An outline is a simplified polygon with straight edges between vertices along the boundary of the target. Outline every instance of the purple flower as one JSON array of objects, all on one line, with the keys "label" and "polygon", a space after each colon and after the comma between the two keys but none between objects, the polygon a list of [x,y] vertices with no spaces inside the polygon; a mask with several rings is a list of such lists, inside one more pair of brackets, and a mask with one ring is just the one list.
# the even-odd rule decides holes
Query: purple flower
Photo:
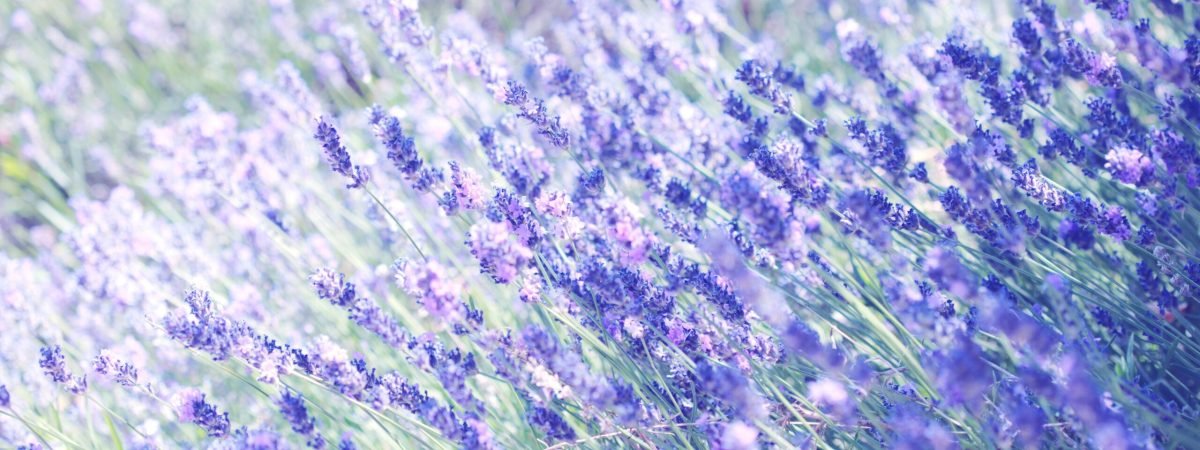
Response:
[{"label": "purple flower", "polygon": [[561,124],[560,116],[548,116],[544,100],[530,97],[525,87],[510,79],[504,92],[504,103],[518,108],[518,117],[525,119],[536,127],[539,135],[543,136],[555,147],[564,148],[570,144],[570,134]]},{"label": "purple flower", "polygon": [[479,176],[473,169],[461,167],[456,161],[449,163],[451,171],[451,186],[449,191],[445,192],[439,201],[446,213],[452,215],[457,213],[461,210],[472,211],[482,208],[484,204],[484,190]]},{"label": "purple flower", "polygon": [[337,129],[323,117],[318,117],[317,126],[314,136],[322,145],[328,162],[332,171],[349,179],[348,188],[362,188],[369,179],[369,174],[362,168],[352,164],[349,153],[342,144]]},{"label": "purple flower", "polygon": [[343,274],[327,268],[321,268],[310,275],[309,280],[319,297],[330,302],[335,305],[343,308],[352,306],[357,298],[355,284],[346,282]]},{"label": "purple flower", "polygon": [[748,123],[754,118],[750,107],[741,96],[730,90],[723,101],[724,109],[725,113],[736,120],[743,123]]},{"label": "purple flower", "polygon": [[527,412],[526,417],[527,421],[546,436],[551,442],[566,441],[574,440],[576,435],[574,429],[557,413],[541,406],[534,406]]},{"label": "purple flower", "polygon": [[719,401],[729,406],[739,417],[751,419],[761,418],[766,412],[763,400],[747,378],[735,368],[723,365],[712,364],[706,361],[701,361],[696,368],[697,388]]},{"label": "purple flower", "polygon": [[257,333],[245,323],[229,319],[216,313],[208,292],[194,289],[189,291],[185,297],[185,301],[189,306],[188,313],[174,312],[164,318],[162,322],[168,335],[188,348],[205,351],[217,362],[232,357],[238,357],[260,371],[259,380],[270,383],[274,382],[280,373],[288,373],[297,359],[295,350],[286,346],[279,346],[274,339]]},{"label": "purple flower", "polygon": [[61,385],[70,392],[74,394],[83,394],[87,389],[86,377],[75,377],[71,375],[66,367],[65,359],[62,353],[60,346],[42,347],[39,363],[45,374],[55,383]]},{"label": "purple flower", "polygon": [[1095,242],[1095,237],[1092,229],[1068,218],[1061,221],[1057,228],[1058,237],[1068,244],[1084,250],[1091,249]]},{"label": "purple flower", "polygon": [[412,335],[400,325],[396,319],[387,313],[373,300],[357,296],[355,284],[345,281],[344,275],[327,268],[320,268],[310,276],[310,281],[319,297],[347,311],[350,319],[363,328],[375,334],[382,339],[389,345],[395,348],[404,348],[412,342]]},{"label": "purple flower", "polygon": [[790,114],[792,101],[790,95],[785,93],[775,85],[772,76],[761,63],[755,60],[747,60],[737,70],[736,79],[745,83],[750,89],[751,93],[772,103],[775,114]]},{"label": "purple flower", "polygon": [[428,312],[437,319],[449,321],[457,321],[462,319],[465,312],[464,305],[459,297],[463,288],[460,282],[447,276],[445,267],[435,261],[424,263],[403,262],[397,265],[396,279],[401,288],[418,302]]},{"label": "purple flower", "polygon": [[1129,10],[1129,4],[1128,0],[1086,0],[1086,3],[1095,4],[1098,9],[1108,11],[1113,19],[1122,20],[1128,18]]},{"label": "purple flower", "polygon": [[356,399],[367,385],[368,381],[367,377],[352,365],[349,354],[341,347],[325,336],[319,336],[308,350],[309,360],[313,374],[320,377],[337,389],[342,394]]},{"label": "purple flower", "polygon": [[982,351],[974,342],[964,336],[959,335],[952,349],[938,356],[937,372],[935,380],[940,391],[951,404],[966,405],[973,409],[979,407],[983,402],[986,393],[993,383],[993,376]]},{"label": "purple flower", "polygon": [[855,401],[845,384],[830,378],[823,378],[807,384],[807,398],[825,413],[841,421],[846,421],[853,418],[855,409]]},{"label": "purple flower", "polygon": [[1193,166],[1197,158],[1197,153],[1194,145],[1174,131],[1169,129],[1152,131],[1152,151],[1156,158],[1162,160],[1168,173],[1173,174],[1185,173]]},{"label": "purple flower", "polygon": [[846,125],[851,138],[863,146],[867,151],[872,163],[882,167],[889,172],[902,177],[907,163],[907,146],[905,138],[900,135],[898,130],[891,123],[885,123],[875,130],[868,130],[866,123],[858,116],[847,120]]},{"label": "purple flower", "polygon": [[246,330],[243,324],[231,321],[216,314],[211,300],[207,291],[193,289],[187,293],[184,300],[188,304],[190,314],[174,313],[163,318],[163,326],[170,337],[182,343],[187,347],[204,351],[218,361],[228,359],[237,340],[246,334]]},{"label": "purple flower", "polygon": [[370,120],[378,140],[387,151],[387,158],[415,190],[422,192],[429,191],[433,186],[441,183],[445,179],[441,169],[426,166],[424,161],[418,152],[413,139],[404,133],[398,118],[387,114],[380,106],[374,105],[370,110]]},{"label": "purple flower", "polygon": [[196,389],[187,389],[176,394],[174,402],[176,407],[176,412],[180,420],[186,423],[193,423],[204,429],[210,437],[221,437],[230,433],[230,423],[227,411],[222,413],[213,405],[207,402],[205,394]]},{"label": "purple flower", "polygon": [[1114,148],[1105,155],[1106,163],[1104,167],[1117,179],[1125,183],[1141,186],[1152,178],[1154,171],[1154,163],[1140,151],[1128,148]]},{"label": "purple flower", "polygon": [[1041,42],[1038,33],[1029,19],[1022,17],[1013,22],[1012,39],[1019,43],[1026,55],[1038,55],[1041,49]]},{"label": "purple flower", "polygon": [[1041,174],[1036,163],[1033,159],[1029,159],[1026,163],[1012,170],[1012,178],[1016,185],[1030,197],[1034,199],[1051,211],[1062,211],[1067,205],[1066,195],[1060,190],[1050,185]]},{"label": "purple flower", "polygon": [[839,350],[828,347],[821,343],[819,335],[804,323],[793,319],[781,335],[782,342],[787,351],[804,358],[826,369],[837,369],[843,366],[846,361],[844,354]]},{"label": "purple flower", "polygon": [[533,252],[522,243],[516,240],[505,224],[491,222],[482,222],[471,226],[467,242],[471,252],[480,263],[482,273],[489,275],[497,283],[506,284],[512,281],[529,262],[533,257]]},{"label": "purple flower", "polygon": [[0,385],[0,408],[8,408],[11,403],[11,399],[10,394],[5,385]]},{"label": "purple flower", "polygon": [[117,359],[113,358],[104,351],[99,355],[97,355],[93,363],[93,368],[95,372],[101,375],[109,376],[119,384],[127,387],[131,387],[136,385],[138,381],[138,370],[130,363]]},{"label": "purple flower", "polygon": [[978,281],[973,273],[961,263],[953,251],[939,246],[929,251],[925,257],[924,270],[926,275],[940,288],[960,298],[970,298],[974,296],[978,285]]},{"label": "purple flower", "polygon": [[306,443],[311,448],[320,450],[325,447],[325,441],[317,430],[315,419],[310,416],[304,402],[303,396],[287,388],[276,402],[281,413],[291,426],[293,431],[308,439]]},{"label": "purple flower", "polygon": [[1103,210],[1098,218],[1098,223],[1097,227],[1100,232],[1121,241],[1129,240],[1133,236],[1132,228],[1130,223],[1119,207],[1115,206],[1109,206]]}]

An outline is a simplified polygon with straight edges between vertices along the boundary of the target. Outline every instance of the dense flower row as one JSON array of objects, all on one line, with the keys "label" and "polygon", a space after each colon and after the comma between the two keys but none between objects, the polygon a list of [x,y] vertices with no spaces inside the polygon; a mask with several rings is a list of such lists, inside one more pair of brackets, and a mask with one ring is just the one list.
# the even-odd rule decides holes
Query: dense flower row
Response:
[{"label": "dense flower row", "polygon": [[[1161,1],[863,2],[587,1],[503,7],[369,0],[354,9],[278,1],[265,8],[229,4],[230,35],[209,41],[191,26],[221,23],[220,15],[187,20],[149,2],[126,1],[115,17],[98,1],[81,1],[77,10],[6,7],[15,49],[1,67],[13,86],[1,91],[0,136],[0,189],[14,193],[0,212],[0,302],[0,407],[0,441],[15,447],[255,448],[845,448],[1185,448],[1200,440],[1200,347],[1195,306],[1200,286],[1200,36],[1196,5]],[[193,85],[183,68],[205,51],[236,61],[237,76]],[[47,68],[35,56],[48,49],[61,57]],[[89,107],[97,94],[114,100]]]}]

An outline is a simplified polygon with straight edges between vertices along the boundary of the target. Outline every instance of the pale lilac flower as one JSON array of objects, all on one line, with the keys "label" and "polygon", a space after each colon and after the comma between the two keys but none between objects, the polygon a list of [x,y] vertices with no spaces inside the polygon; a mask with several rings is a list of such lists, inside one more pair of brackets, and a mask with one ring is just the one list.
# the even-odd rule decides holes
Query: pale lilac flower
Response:
[{"label": "pale lilac flower", "polygon": [[1153,162],[1141,152],[1135,149],[1127,148],[1114,148],[1105,155],[1105,169],[1108,169],[1115,179],[1125,183],[1141,186],[1153,176],[1154,168]]}]

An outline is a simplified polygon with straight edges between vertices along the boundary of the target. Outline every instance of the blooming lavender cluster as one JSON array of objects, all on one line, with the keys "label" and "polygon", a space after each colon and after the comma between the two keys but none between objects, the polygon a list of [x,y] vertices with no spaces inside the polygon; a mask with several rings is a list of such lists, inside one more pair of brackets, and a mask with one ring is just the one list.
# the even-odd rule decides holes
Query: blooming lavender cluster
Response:
[{"label": "blooming lavender cluster", "polygon": [[1065,1],[715,0],[420,3],[414,0],[215,2],[205,7],[146,0],[83,0],[0,6],[0,43],[0,330],[0,448],[409,449],[756,448],[1194,448],[1200,432],[1200,215],[1200,5],[1172,0]]}]

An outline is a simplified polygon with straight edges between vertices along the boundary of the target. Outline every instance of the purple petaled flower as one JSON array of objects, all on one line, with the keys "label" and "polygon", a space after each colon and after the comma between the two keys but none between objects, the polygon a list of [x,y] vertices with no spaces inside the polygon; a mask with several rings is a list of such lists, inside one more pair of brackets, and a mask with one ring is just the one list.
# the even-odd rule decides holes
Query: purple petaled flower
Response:
[{"label": "purple petaled flower", "polygon": [[575,437],[575,431],[559,414],[546,408],[539,406],[535,406],[527,412],[527,419],[529,423],[539,430],[552,442],[573,440]]},{"label": "purple petaled flower", "polygon": [[397,117],[388,115],[384,117],[376,123],[376,135],[380,142],[387,150],[387,157],[400,172],[406,177],[415,177],[423,165],[423,161],[416,149],[414,140],[405,134]]},{"label": "purple petaled flower", "polygon": [[1117,179],[1125,183],[1141,186],[1153,178],[1154,164],[1148,157],[1138,150],[1127,148],[1114,148],[1107,153],[1105,157],[1106,163],[1104,167]]},{"label": "purple petaled flower", "polygon": [[425,166],[425,162],[419,154],[412,138],[404,133],[398,118],[387,114],[380,106],[376,105],[370,109],[370,121],[374,128],[377,139],[387,150],[387,157],[415,190],[423,192],[428,191],[444,180],[444,173],[439,169]]},{"label": "purple petaled flower", "polygon": [[756,450],[762,447],[758,441],[760,431],[757,428],[739,420],[736,420],[728,423],[716,424],[721,426],[719,436],[710,436],[710,447],[715,449],[726,450]]},{"label": "purple petaled flower", "polygon": [[790,95],[785,93],[775,84],[771,74],[760,62],[753,60],[746,60],[739,68],[736,75],[736,79],[745,83],[750,89],[751,93],[772,103],[775,114],[789,114],[791,110],[792,100]]},{"label": "purple petaled flower", "polygon": [[228,359],[235,344],[246,332],[243,325],[215,314],[211,300],[207,291],[193,289],[186,294],[185,301],[189,306],[190,314],[178,313],[170,314],[163,319],[163,326],[170,337],[190,348],[198,349],[210,354],[217,361]]},{"label": "purple petaled flower", "polygon": [[385,52],[394,59],[400,59],[403,55],[401,47],[406,46],[417,48],[424,47],[433,37],[433,31],[424,25],[417,9],[417,1],[371,0],[363,6],[362,13],[371,27],[378,33],[378,37],[382,45],[386,48]]},{"label": "purple petaled flower", "polygon": [[358,37],[353,27],[344,25],[338,27],[333,33],[343,54],[347,61],[346,67],[353,75],[358,80],[365,80],[369,78],[370,74],[370,69],[366,56],[359,43]]},{"label": "purple petaled flower", "polygon": [[765,405],[762,398],[748,380],[739,370],[729,366],[712,364],[706,361],[702,361],[697,364],[696,375],[697,388],[719,401],[731,407],[736,415],[742,418],[753,419],[762,418],[766,413]]},{"label": "purple petaled flower", "polygon": [[282,414],[291,426],[293,431],[308,439],[306,443],[310,447],[317,450],[324,448],[325,442],[321,435],[316,428],[316,420],[309,415],[302,395],[289,389],[284,391],[280,398],[276,402]]},{"label": "purple petaled flower", "polygon": [[1064,209],[1067,203],[1066,195],[1060,190],[1050,185],[1041,174],[1036,163],[1033,159],[1029,159],[1026,163],[1012,170],[1012,179],[1020,189],[1051,211],[1060,211]]},{"label": "purple petaled flower", "polygon": [[174,402],[176,406],[176,412],[180,420],[186,423],[193,423],[201,427],[212,437],[221,437],[230,433],[230,423],[227,411],[222,413],[213,405],[207,402],[205,394],[196,389],[187,389],[176,394]]},{"label": "purple petaled flower", "polygon": [[514,237],[505,224],[492,222],[481,222],[472,226],[469,233],[467,244],[470,248],[471,252],[480,263],[482,273],[490,275],[495,282],[504,284],[512,282],[533,257],[533,252]]},{"label": "purple petaled flower", "polygon": [[942,206],[949,216],[956,221],[961,221],[965,219],[967,215],[972,209],[970,203],[956,186],[951,186],[938,197]]},{"label": "purple petaled flower", "polygon": [[1041,49],[1041,42],[1038,33],[1034,27],[1032,21],[1027,18],[1019,18],[1012,24],[1012,38],[1019,44],[1026,55],[1038,55]]},{"label": "purple petaled flower", "polygon": [[314,272],[309,278],[310,282],[316,291],[319,297],[330,302],[335,305],[341,307],[347,307],[352,306],[357,298],[355,284],[346,282],[343,274],[327,268],[321,268]]},{"label": "purple petaled flower", "polygon": [[546,138],[550,143],[559,148],[566,148],[570,142],[570,134],[561,124],[560,116],[548,116],[544,100],[530,97],[525,87],[513,80],[509,80],[504,91],[504,104],[519,108],[518,117],[525,119],[538,128],[538,134]]},{"label": "purple petaled flower", "polygon": [[[1194,164],[1197,159],[1197,153],[1194,145],[1186,139],[1170,129],[1152,131],[1152,153],[1163,162],[1167,172],[1173,175],[1187,172]],[[1199,39],[1196,46],[1200,47]],[[1200,67],[1200,61],[1198,65],[1193,67]]]},{"label": "purple petaled flower", "polygon": [[123,386],[130,387],[135,386],[138,381],[138,370],[130,363],[117,359],[113,358],[104,351],[93,360],[93,367],[95,372],[101,375],[109,376],[119,384]]},{"label": "purple petaled flower", "polygon": [[1113,19],[1122,20],[1128,18],[1129,12],[1129,4],[1128,0],[1086,0],[1086,3],[1095,4],[1098,9],[1108,11]]},{"label": "purple petaled flower", "polygon": [[273,383],[281,373],[288,373],[297,361],[296,351],[286,346],[279,346],[274,339],[258,334],[245,323],[221,316],[215,310],[208,292],[194,289],[187,293],[185,301],[189,306],[188,313],[173,312],[163,319],[162,323],[168,335],[188,348],[201,350],[207,353],[215,360],[220,361],[232,357],[238,357],[260,371],[259,381]]},{"label": "purple petaled flower", "polygon": [[81,394],[86,391],[87,387],[86,377],[73,377],[67,370],[64,356],[62,354],[60,346],[56,345],[52,347],[43,347],[41,350],[41,356],[39,363],[44,373],[56,383],[61,385],[73,394]]},{"label": "purple petaled flower", "polygon": [[342,144],[337,129],[323,117],[319,117],[314,138],[320,142],[324,150],[328,162],[332,171],[348,178],[351,182],[346,187],[351,188],[359,188],[364,186],[369,179],[369,174],[362,168],[352,164],[349,153]]},{"label": "purple petaled flower", "polygon": [[978,284],[976,277],[970,270],[960,262],[957,256],[953,251],[939,246],[931,250],[926,254],[924,268],[926,275],[940,288],[960,298],[969,298],[975,295]]},{"label": "purple petaled flower", "polygon": [[901,92],[896,84],[887,78],[882,66],[882,55],[874,40],[855,31],[842,38],[843,58],[862,74],[876,83],[883,95],[889,98],[896,98]]},{"label": "purple petaled flower", "polygon": [[456,162],[451,161],[449,165],[451,170],[451,189],[444,193],[439,203],[447,213],[453,215],[461,210],[472,211],[482,208],[484,204],[484,190],[479,175],[472,169],[468,167],[462,167]]},{"label": "purple petaled flower", "polygon": [[954,347],[938,355],[937,373],[935,379],[940,392],[945,396],[947,401],[952,404],[966,405],[971,408],[979,407],[983,402],[985,394],[992,384],[994,377],[979,346],[961,334],[956,340]]},{"label": "purple petaled flower", "polygon": [[1131,224],[1118,206],[1109,206],[1103,210],[1097,219],[1097,227],[1100,232],[1121,241],[1129,240],[1133,235]]},{"label": "purple petaled flower", "polygon": [[885,123],[875,130],[868,130],[866,122],[861,117],[853,117],[845,122],[851,138],[863,146],[867,151],[872,163],[882,167],[889,172],[903,177],[907,158],[907,145],[905,139],[900,135],[898,130],[890,123]]},{"label": "purple petaled flower", "polygon": [[824,345],[820,340],[820,336],[813,330],[801,321],[793,320],[788,325],[781,337],[784,348],[798,357],[802,357],[826,369],[837,369],[843,366],[846,360],[842,352]]},{"label": "purple petaled flower", "polygon": [[347,311],[350,319],[360,326],[378,336],[395,349],[407,346],[412,340],[411,334],[401,326],[396,319],[384,311],[377,303],[370,299],[357,296],[355,284],[345,281],[344,275],[327,268],[322,268],[310,275],[310,281],[316,290],[319,297]]},{"label": "purple petaled flower", "polygon": [[1059,224],[1057,228],[1058,236],[1066,243],[1075,247],[1086,250],[1092,248],[1095,242],[1095,237],[1092,229],[1086,226],[1080,224],[1070,219],[1063,219]]},{"label": "purple petaled flower", "polygon": [[308,353],[313,375],[320,377],[343,394],[356,399],[367,385],[368,381],[367,377],[352,365],[350,357],[346,350],[336,344],[326,336],[320,336],[315,340]]},{"label": "purple petaled flower", "polygon": [[743,123],[749,123],[753,119],[753,115],[750,106],[746,104],[742,96],[731,90],[723,101],[724,109],[725,113],[736,120]]},{"label": "purple petaled flower", "polygon": [[401,288],[418,302],[427,311],[433,316],[439,319],[453,321],[461,320],[465,312],[460,297],[462,289],[461,283],[446,275],[446,268],[434,260],[423,263],[402,262],[397,266],[396,279]]},{"label": "purple petaled flower", "polygon": [[0,408],[8,408],[11,403],[11,399],[10,394],[5,385],[0,385]]}]

